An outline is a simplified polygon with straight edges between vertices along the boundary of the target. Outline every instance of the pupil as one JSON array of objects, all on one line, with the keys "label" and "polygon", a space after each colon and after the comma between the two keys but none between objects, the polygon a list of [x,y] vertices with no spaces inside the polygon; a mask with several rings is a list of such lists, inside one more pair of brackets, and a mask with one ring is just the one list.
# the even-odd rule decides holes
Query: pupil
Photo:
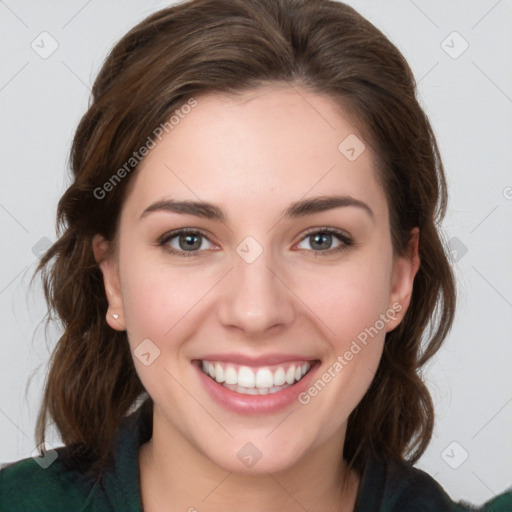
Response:
[{"label": "pupil", "polygon": [[[180,242],[184,240],[185,241],[184,245],[188,248],[197,248],[198,245],[197,241],[199,237],[195,235],[185,235],[180,238]],[[314,236],[314,242],[312,243],[319,245],[321,249],[326,244],[322,242],[329,242],[332,235],[324,234],[318,234]]]},{"label": "pupil", "polygon": [[[189,235],[183,235],[180,240],[181,241],[185,240],[184,244],[185,248],[197,248],[199,247],[194,247],[194,245],[198,245],[197,242],[198,237],[199,236],[187,234]],[[196,243],[194,244],[194,239],[196,239]]]},{"label": "pupil", "polygon": [[[323,239],[325,242],[326,238],[328,242],[331,236],[332,235],[324,234],[316,234],[314,238],[314,243],[317,244],[319,239]],[[320,243],[320,248],[322,248],[321,241]],[[325,247],[325,244],[323,244],[323,247]],[[328,243],[327,245],[329,245]]]}]

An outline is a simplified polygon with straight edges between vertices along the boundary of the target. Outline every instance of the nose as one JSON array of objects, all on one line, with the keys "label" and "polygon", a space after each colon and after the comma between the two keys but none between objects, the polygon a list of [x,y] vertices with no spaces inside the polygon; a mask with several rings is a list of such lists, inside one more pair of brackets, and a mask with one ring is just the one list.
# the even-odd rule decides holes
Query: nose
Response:
[{"label": "nose", "polygon": [[248,336],[264,335],[267,331],[291,324],[295,316],[292,291],[287,286],[285,273],[271,261],[270,257],[265,251],[254,261],[249,263],[237,254],[234,255],[232,271],[227,275],[223,287],[221,304],[218,310],[219,320],[226,327],[243,331]]}]

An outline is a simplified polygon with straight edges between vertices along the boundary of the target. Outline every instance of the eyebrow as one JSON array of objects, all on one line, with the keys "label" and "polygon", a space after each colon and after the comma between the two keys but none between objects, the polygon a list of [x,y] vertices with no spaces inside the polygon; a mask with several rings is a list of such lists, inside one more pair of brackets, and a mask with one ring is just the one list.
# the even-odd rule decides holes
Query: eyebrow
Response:
[{"label": "eyebrow", "polygon": [[[367,204],[362,201],[347,195],[337,196],[321,196],[309,199],[301,200],[292,204],[282,212],[284,219],[291,219],[298,218],[322,212],[341,207],[356,207],[361,209],[367,213],[372,220],[375,221],[375,216],[373,211]],[[170,212],[182,214],[187,214],[207,219],[219,221],[225,224],[227,217],[221,208],[214,204],[202,201],[164,199],[156,202],[147,207],[140,216],[139,220],[145,217],[152,212]]]}]

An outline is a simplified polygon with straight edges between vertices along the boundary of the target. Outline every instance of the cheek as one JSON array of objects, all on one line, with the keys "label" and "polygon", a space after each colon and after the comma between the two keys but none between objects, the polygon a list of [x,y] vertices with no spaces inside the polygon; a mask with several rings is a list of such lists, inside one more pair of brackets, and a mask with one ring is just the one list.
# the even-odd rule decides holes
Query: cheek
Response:
[{"label": "cheek", "polygon": [[149,338],[158,346],[168,345],[173,338],[185,339],[187,335],[187,330],[195,327],[193,320],[194,312],[201,310],[200,301],[212,288],[218,278],[214,270],[190,266],[166,265],[160,257],[148,257],[147,253],[134,251],[130,253],[126,251],[124,259],[120,262],[120,270],[123,294],[124,314],[131,344],[135,345],[144,339]]},{"label": "cheek", "polygon": [[[386,325],[393,317],[388,315],[389,307],[390,274],[387,265],[365,262],[361,259],[355,263],[333,270],[331,274],[315,272],[315,294],[310,290],[309,296],[303,302],[314,304],[313,308],[323,322],[316,322],[322,327],[326,343],[322,367],[314,382],[299,398],[299,403],[314,410],[318,415],[326,418],[323,427],[330,433],[334,433],[341,423],[345,421],[363,397],[372,382],[381,358],[386,332]],[[304,287],[301,293],[306,294],[308,289]],[[325,290],[323,294],[317,292],[321,289]]]},{"label": "cheek", "polygon": [[376,251],[372,253],[356,255],[343,261],[336,265],[322,267],[319,265],[302,270],[296,277],[292,288],[314,314],[321,320],[321,324],[325,327],[325,334],[327,338],[332,340],[333,344],[340,344],[340,348],[366,328],[373,326],[379,318],[390,306],[390,285],[391,253],[381,252]]},{"label": "cheek", "polygon": [[[194,316],[201,311],[201,300],[215,283],[214,277],[196,269],[166,265],[149,258],[146,254],[138,256],[134,251],[121,262],[120,269],[123,293],[124,314],[126,319],[126,328],[136,370],[145,388],[158,403],[165,403],[171,408],[175,407],[179,396],[182,392],[172,376],[180,380],[191,371],[187,358],[182,357],[182,350],[195,335],[198,324]],[[147,362],[138,355],[150,353]]]}]

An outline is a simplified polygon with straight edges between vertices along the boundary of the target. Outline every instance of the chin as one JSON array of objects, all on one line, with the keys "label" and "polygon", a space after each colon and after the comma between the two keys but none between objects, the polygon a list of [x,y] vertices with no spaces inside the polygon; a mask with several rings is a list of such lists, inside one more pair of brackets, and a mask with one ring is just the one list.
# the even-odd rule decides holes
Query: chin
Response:
[{"label": "chin", "polygon": [[306,449],[298,445],[292,445],[280,436],[273,440],[265,439],[266,434],[254,438],[251,442],[245,435],[243,440],[230,441],[229,446],[217,445],[213,452],[210,447],[204,452],[205,456],[218,466],[226,470],[234,473],[255,475],[280,472],[292,468],[304,457]]}]

